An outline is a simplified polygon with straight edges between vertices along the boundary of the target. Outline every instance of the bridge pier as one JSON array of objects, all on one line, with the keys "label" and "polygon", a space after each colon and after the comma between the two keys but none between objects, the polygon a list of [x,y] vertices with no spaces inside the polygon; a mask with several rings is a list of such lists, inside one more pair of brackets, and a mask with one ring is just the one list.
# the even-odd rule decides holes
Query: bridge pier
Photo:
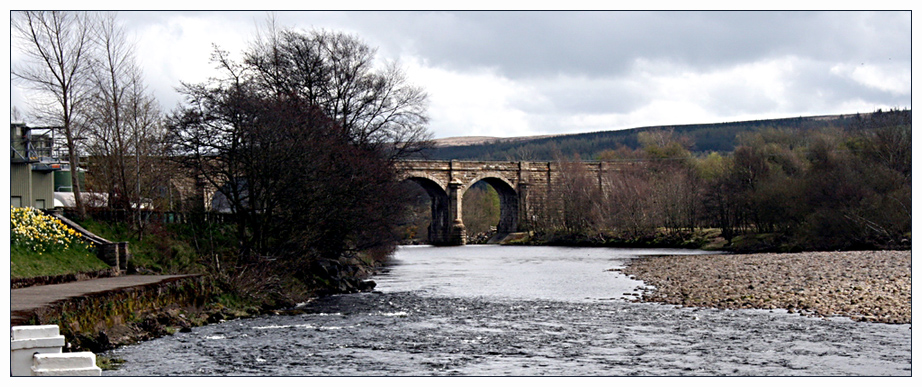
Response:
[{"label": "bridge pier", "polygon": [[449,214],[451,219],[453,219],[448,234],[448,239],[446,245],[450,245],[457,246],[466,244],[466,229],[463,223],[462,216],[462,204],[464,183],[457,180],[453,180],[448,184]]},{"label": "bridge pier", "polygon": [[529,219],[528,192],[528,182],[520,181],[517,188],[518,193],[517,197],[518,201],[516,221],[517,219],[517,223],[513,232],[521,230],[531,230],[531,219]]}]

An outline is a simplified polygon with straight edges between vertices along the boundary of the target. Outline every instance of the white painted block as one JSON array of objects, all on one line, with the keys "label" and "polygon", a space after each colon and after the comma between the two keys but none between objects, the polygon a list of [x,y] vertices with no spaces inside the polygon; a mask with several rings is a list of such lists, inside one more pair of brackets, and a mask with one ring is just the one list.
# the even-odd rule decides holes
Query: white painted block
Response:
[{"label": "white painted block", "polygon": [[95,354],[88,352],[80,352],[78,353],[38,354],[34,356],[33,361],[34,365],[30,368],[32,376],[101,376],[101,369],[95,365]]},{"label": "white painted block", "polygon": [[11,340],[19,340],[53,337],[59,336],[59,327],[56,325],[40,325],[38,326],[15,326],[11,328]]},{"label": "white painted block", "polygon": [[65,344],[65,338],[59,334],[59,329],[57,325],[46,325],[42,326],[17,326],[11,328],[11,340],[10,353],[11,376],[28,376],[32,375],[31,368],[33,365],[33,355],[38,354],[58,354],[62,352],[62,348]]},{"label": "white painted block", "polygon": [[33,363],[33,356],[38,353],[61,353],[63,347],[57,346],[59,347],[48,347],[28,348],[15,350],[11,350],[10,360],[11,370],[11,376],[30,376]]},{"label": "white painted block", "polygon": [[56,370],[33,370],[32,376],[101,376],[101,369],[97,367],[92,368],[80,369]]},{"label": "white painted block", "polygon": [[73,353],[41,354],[34,355],[33,363],[33,367],[40,369],[84,368],[95,366],[95,355],[90,352],[77,352]]},{"label": "white painted block", "polygon": [[58,347],[59,349],[65,345],[65,340],[64,336],[56,336],[58,337],[37,338],[29,339],[11,340],[11,351],[23,349],[24,350],[42,348]]}]

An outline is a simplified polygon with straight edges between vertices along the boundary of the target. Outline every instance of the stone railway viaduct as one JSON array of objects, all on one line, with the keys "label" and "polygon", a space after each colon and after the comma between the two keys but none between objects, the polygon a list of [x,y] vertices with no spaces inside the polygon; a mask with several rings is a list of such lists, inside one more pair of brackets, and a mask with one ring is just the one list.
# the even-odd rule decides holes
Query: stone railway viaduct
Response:
[{"label": "stone railway viaduct", "polygon": [[[500,196],[500,220],[497,226],[497,236],[502,237],[513,232],[530,230],[529,223],[535,215],[535,209],[540,207],[560,175],[561,165],[555,162],[515,162],[403,160],[396,163],[400,179],[413,181],[420,185],[430,196],[432,217],[429,229],[429,242],[436,245],[463,245],[466,240],[466,231],[462,219],[462,199],[465,192],[476,183],[482,180],[491,185]],[[589,162],[582,164],[590,174],[598,177],[599,185],[603,184],[603,175],[612,168],[607,162]]]},{"label": "stone railway viaduct", "polygon": [[[462,220],[462,199],[465,192],[477,182],[483,181],[491,185],[497,192],[500,198],[500,220],[497,226],[497,238],[502,238],[510,233],[531,230],[530,224],[535,218],[537,209],[541,208],[547,195],[561,176],[561,163],[524,161],[513,162],[491,161],[472,161],[402,160],[395,163],[399,179],[412,181],[420,185],[431,198],[431,220],[429,228],[429,243],[436,245],[461,245],[466,243],[466,230]],[[215,197],[216,189],[202,180],[187,177],[173,182],[179,195],[186,198],[197,198],[207,211],[217,211]],[[582,166],[590,175],[597,177],[601,189],[604,181],[603,176],[618,169],[615,165],[607,162],[581,162]]]}]

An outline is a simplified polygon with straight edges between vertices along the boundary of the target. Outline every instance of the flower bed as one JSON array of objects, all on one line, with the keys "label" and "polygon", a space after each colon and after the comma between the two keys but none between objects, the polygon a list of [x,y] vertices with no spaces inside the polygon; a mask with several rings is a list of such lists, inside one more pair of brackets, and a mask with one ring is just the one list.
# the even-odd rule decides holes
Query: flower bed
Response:
[{"label": "flower bed", "polygon": [[11,207],[11,245],[24,247],[39,254],[62,251],[77,247],[90,248],[80,238],[80,234],[57,219],[44,214],[30,207],[20,208]]}]

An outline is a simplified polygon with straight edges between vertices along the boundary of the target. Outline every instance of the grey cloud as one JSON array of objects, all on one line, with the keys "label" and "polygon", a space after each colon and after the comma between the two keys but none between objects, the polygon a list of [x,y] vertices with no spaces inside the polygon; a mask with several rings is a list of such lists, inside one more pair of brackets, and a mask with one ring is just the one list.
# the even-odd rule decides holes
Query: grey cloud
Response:
[{"label": "grey cloud", "polygon": [[[454,12],[404,11],[316,11],[311,12],[278,12],[274,14],[282,24],[306,28],[329,28],[354,32],[380,50],[383,57],[396,58],[402,54],[423,57],[431,65],[462,72],[489,67],[508,79],[530,81],[562,75],[603,79],[627,75],[636,59],[666,62],[695,71],[712,71],[762,59],[791,56],[826,62],[849,63],[911,62],[910,12],[864,12],[842,11],[827,12],[635,11],[476,11]],[[181,12],[191,16],[222,17],[245,28],[252,28],[266,21],[267,12],[187,12]],[[148,19],[161,20],[176,12],[123,12],[128,21]]]},{"label": "grey cloud", "polygon": [[472,11],[468,12],[370,12],[346,13],[346,17],[361,21],[371,31],[403,37],[401,42],[436,65],[457,70],[495,66],[504,76],[514,79],[539,77],[561,73],[602,77],[620,74],[627,70],[635,57],[667,61],[700,69],[714,69],[765,58],[789,55],[839,61],[899,59],[906,60],[910,57],[909,12],[737,12],[719,11],[703,12],[515,11],[503,12]]},{"label": "grey cloud", "polygon": [[829,70],[834,64],[821,62],[802,67],[794,76],[789,79],[789,89],[785,96],[790,105],[807,107],[812,110],[821,111],[831,111],[845,102],[858,99],[877,104],[883,109],[908,106],[900,104],[906,102],[905,96],[897,95],[893,93],[864,85],[848,77],[834,74]]}]

